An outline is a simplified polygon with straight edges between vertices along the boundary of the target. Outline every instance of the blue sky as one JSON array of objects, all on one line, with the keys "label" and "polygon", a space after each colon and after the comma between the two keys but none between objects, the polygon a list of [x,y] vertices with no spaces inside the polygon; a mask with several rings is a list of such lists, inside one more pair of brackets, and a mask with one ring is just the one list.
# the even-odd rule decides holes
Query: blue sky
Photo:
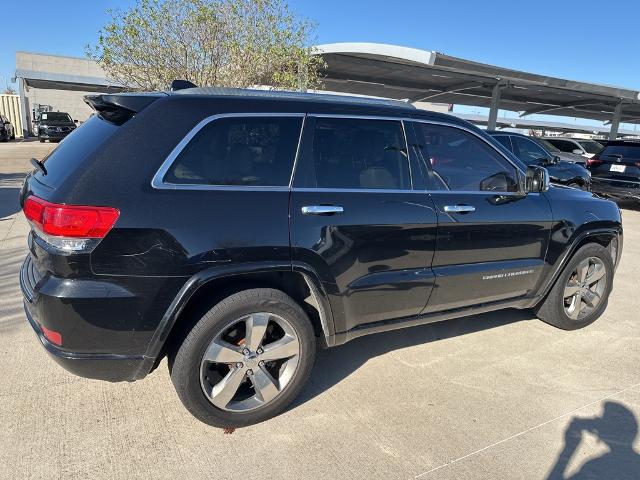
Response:
[{"label": "blue sky", "polygon": [[[640,4],[637,0],[613,1],[521,1],[517,0],[484,2],[467,0],[423,1],[288,0],[294,12],[317,22],[317,43],[356,41],[389,43],[435,51],[506,67],[571,79],[602,83],[640,89],[640,36],[638,32]],[[126,8],[134,0],[66,0],[61,3],[48,0],[31,0],[21,8],[29,10],[12,22],[2,22],[2,46],[0,50],[0,88],[14,75],[16,50],[34,51],[64,55],[83,56],[85,44],[95,42],[98,31],[107,19],[105,8]]]}]

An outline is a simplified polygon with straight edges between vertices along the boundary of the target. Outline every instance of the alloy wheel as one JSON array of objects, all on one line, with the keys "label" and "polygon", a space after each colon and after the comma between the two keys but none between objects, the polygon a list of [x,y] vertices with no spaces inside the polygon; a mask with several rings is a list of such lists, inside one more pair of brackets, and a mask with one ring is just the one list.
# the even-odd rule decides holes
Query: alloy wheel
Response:
[{"label": "alloy wheel", "polygon": [[256,409],[269,403],[281,394],[293,377],[299,363],[300,343],[297,335],[291,324],[280,316],[265,311],[246,315],[231,322],[211,341],[202,358],[200,369],[200,381],[203,392],[211,403],[220,409],[236,412],[244,412]]},{"label": "alloy wheel", "polygon": [[564,289],[564,307],[566,315],[573,320],[580,320],[589,315],[596,309],[601,302],[604,294],[607,282],[607,275],[606,268],[602,260],[596,257],[590,257],[580,261],[571,274]]}]

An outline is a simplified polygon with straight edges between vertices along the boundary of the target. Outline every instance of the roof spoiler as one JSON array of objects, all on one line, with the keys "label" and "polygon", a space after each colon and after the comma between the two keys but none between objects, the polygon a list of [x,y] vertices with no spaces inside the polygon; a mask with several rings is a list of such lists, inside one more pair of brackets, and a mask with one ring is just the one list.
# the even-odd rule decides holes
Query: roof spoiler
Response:
[{"label": "roof spoiler", "polygon": [[88,95],[84,96],[84,101],[101,116],[106,120],[119,125],[125,122],[159,98],[166,95],[162,93],[123,93],[119,94],[108,94]]}]

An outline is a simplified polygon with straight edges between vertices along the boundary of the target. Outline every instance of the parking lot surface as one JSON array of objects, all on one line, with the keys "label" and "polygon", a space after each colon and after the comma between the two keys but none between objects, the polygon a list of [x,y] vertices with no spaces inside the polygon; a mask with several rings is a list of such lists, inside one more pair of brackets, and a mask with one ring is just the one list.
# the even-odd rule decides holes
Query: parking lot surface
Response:
[{"label": "parking lot surface", "polygon": [[26,253],[25,235],[29,228],[18,207],[18,192],[31,157],[41,158],[56,145],[27,142],[0,144],[0,361],[0,478],[120,479],[231,478],[255,479],[288,478],[561,479],[591,468],[603,478],[640,478],[638,423],[640,415],[640,299],[637,276],[640,269],[640,208],[624,204],[625,246],[608,309],[596,323],[583,330],[568,333],[543,324],[527,311],[503,311],[361,338],[343,346],[320,352],[311,380],[302,395],[286,413],[265,423],[227,433],[201,424],[184,410],[172,388],[165,362],[143,382],[113,384],[74,377],[49,359],[24,318],[17,272]]}]

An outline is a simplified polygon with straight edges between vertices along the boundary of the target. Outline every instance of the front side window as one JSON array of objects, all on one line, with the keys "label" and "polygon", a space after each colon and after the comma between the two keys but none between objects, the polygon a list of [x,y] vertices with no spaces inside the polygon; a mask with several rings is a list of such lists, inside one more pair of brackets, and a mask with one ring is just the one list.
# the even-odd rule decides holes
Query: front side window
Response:
[{"label": "front side window", "polygon": [[513,192],[518,191],[518,175],[515,167],[485,142],[468,132],[457,128],[439,125],[433,125],[426,123],[416,123],[416,131],[423,146],[423,156],[430,166],[434,179],[436,189],[463,191],[494,191]]},{"label": "front side window", "polygon": [[513,136],[512,139],[514,146],[516,155],[521,161],[527,165],[537,165],[542,162],[550,160],[550,155],[540,146],[533,141],[522,137]]},{"label": "front side window", "polygon": [[313,136],[312,155],[313,171],[312,178],[307,183],[318,188],[372,189],[411,189],[410,173],[404,134],[401,121],[340,118],[316,118]]},{"label": "front side window", "polygon": [[172,184],[227,185],[256,186],[288,186],[297,148],[302,121],[302,117],[228,117],[213,120],[201,129],[178,154],[163,180]]}]

